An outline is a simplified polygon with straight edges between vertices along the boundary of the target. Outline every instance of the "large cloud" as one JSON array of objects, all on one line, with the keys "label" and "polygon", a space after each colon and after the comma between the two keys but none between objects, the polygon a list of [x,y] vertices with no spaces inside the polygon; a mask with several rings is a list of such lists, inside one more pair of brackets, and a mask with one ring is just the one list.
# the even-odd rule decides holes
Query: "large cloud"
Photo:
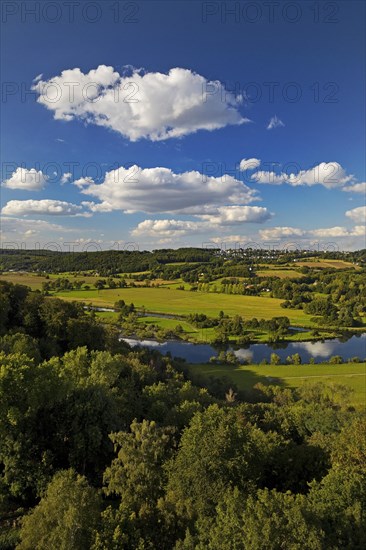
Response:
[{"label": "large cloud", "polygon": [[308,170],[301,170],[297,173],[288,174],[284,173],[278,174],[272,171],[259,171],[254,173],[251,177],[252,180],[261,184],[275,184],[273,185],[288,184],[294,186],[310,186],[318,184],[325,186],[323,187],[332,188],[341,187],[355,178],[351,175],[347,175],[345,171],[339,163],[335,162],[327,163],[323,162],[318,165]]},{"label": "large cloud", "polygon": [[43,189],[49,177],[40,170],[38,172],[35,168],[29,169],[18,167],[12,174],[10,178],[9,178],[3,182],[3,186],[12,189],[35,191]]},{"label": "large cloud", "polygon": [[130,76],[123,76],[109,66],[101,65],[85,74],[78,68],[63,71],[60,75],[45,81],[40,79],[32,87],[39,95],[38,102],[54,112],[55,119],[68,121],[74,119],[78,119],[111,129],[134,141],[145,138],[155,141],[184,136],[200,130],[214,130],[232,124],[237,125],[249,121],[237,111],[243,99],[227,92],[221,94],[223,87],[219,82],[207,80],[202,76],[184,68],[172,68],[168,74],[158,73],[145,73],[134,68]]},{"label": "large cloud", "polygon": [[366,206],[362,206],[353,209],[346,212],[346,216],[350,218],[356,223],[365,223],[366,221]]},{"label": "large cloud", "polygon": [[100,203],[91,203],[85,202],[84,205],[96,212],[106,212],[114,210],[120,210],[130,213],[140,211],[150,213],[169,212],[199,215],[215,213],[217,206],[228,204],[247,204],[258,198],[257,193],[238,180],[227,174],[219,178],[206,176],[197,171],[186,172],[178,174],[167,168],[162,167],[143,169],[137,166],[133,166],[128,169],[122,167],[106,173],[104,181],[100,184],[96,184],[89,178],[82,179],[74,182],[80,189],[82,193],[99,198]]},{"label": "large cloud", "polygon": [[48,215],[57,216],[61,215],[66,216],[85,216],[90,215],[84,212],[82,206],[67,202],[58,200],[44,199],[42,200],[11,200],[2,208],[2,214],[6,215],[15,216],[40,215]]}]

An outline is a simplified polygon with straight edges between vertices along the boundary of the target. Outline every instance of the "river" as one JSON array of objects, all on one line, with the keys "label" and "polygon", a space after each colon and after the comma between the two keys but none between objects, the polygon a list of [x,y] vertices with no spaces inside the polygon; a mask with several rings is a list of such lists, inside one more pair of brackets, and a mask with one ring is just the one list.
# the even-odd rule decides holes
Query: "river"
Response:
[{"label": "river", "polygon": [[[341,356],[345,361],[353,357],[358,357],[363,361],[366,356],[366,333],[350,337],[347,341],[337,339],[330,339],[321,341],[305,342],[296,342],[277,344],[254,344],[235,348],[231,346],[227,347],[226,350],[233,350],[238,359],[242,361],[258,363],[265,359],[269,362],[271,353],[276,353],[281,358],[281,362],[285,362],[287,356],[299,353],[303,363],[307,363],[312,356],[316,362],[326,361],[332,356],[337,355]],[[174,340],[163,342],[159,342],[152,340],[138,340],[130,338],[123,339],[132,346],[141,346],[156,350],[165,355],[168,351],[172,356],[184,358],[187,362],[194,363],[199,363],[208,362],[212,356],[217,356],[220,350],[208,344],[195,344]]]}]

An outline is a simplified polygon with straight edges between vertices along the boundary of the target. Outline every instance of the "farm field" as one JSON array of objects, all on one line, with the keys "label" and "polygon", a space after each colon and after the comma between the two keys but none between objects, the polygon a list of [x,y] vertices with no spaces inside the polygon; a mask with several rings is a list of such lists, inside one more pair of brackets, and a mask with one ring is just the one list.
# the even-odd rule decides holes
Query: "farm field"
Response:
[{"label": "farm field", "polygon": [[219,377],[226,376],[232,379],[238,389],[245,390],[251,389],[256,384],[260,382],[267,385],[272,384],[276,384],[286,387],[299,387],[306,383],[313,383],[320,382],[340,384],[350,387],[354,393],[350,396],[351,404],[360,408],[366,408],[366,367],[365,363],[348,363],[337,365],[322,364],[286,365],[266,366],[256,365],[218,365],[207,363],[209,364],[195,364],[189,365],[189,369],[192,373],[199,374],[206,376],[215,376]]},{"label": "farm field", "polygon": [[256,271],[256,275],[260,277],[278,277],[282,279],[285,278],[300,278],[305,276],[305,275],[293,269],[283,268],[285,269],[281,269],[273,268],[275,269],[268,268],[270,269],[260,270]]},{"label": "farm field", "polygon": [[340,260],[329,260],[309,258],[309,260],[302,261],[296,262],[296,266],[302,266],[320,268],[328,268],[343,269],[347,268],[360,269],[360,268],[351,262]]},{"label": "farm field", "polygon": [[4,280],[10,282],[14,284],[19,284],[29,286],[33,290],[40,290],[42,287],[42,283],[47,281],[46,277],[38,275],[34,273],[22,273],[20,272],[12,273],[8,272],[10,273],[5,273],[0,275],[0,280]]},{"label": "farm field", "polygon": [[122,299],[127,303],[132,303],[139,308],[143,306],[150,312],[183,315],[199,312],[215,318],[221,310],[230,316],[238,314],[245,318],[259,318],[270,319],[276,316],[288,316],[292,324],[312,327],[310,317],[301,310],[282,309],[280,305],[284,300],[266,297],[231,295],[197,292],[190,292],[164,288],[126,288],[124,289],[84,290],[76,290],[57,292],[55,296],[68,300],[76,300],[102,307],[112,307],[116,301]]},{"label": "farm field", "polygon": [[35,273],[25,272],[8,272],[6,273],[0,274],[0,280],[4,280],[16,284],[20,284],[28,286],[33,290],[40,290],[42,287],[42,283],[60,278],[68,278],[71,282],[80,281],[84,281],[85,284],[93,286],[100,277],[93,275],[78,275],[76,276],[72,273],[67,272],[54,274],[52,273],[48,274],[48,277]]}]

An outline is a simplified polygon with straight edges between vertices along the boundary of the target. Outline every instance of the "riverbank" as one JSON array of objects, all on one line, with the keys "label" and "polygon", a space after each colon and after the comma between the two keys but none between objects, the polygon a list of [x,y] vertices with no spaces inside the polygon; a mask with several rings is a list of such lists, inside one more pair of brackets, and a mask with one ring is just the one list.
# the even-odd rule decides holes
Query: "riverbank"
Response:
[{"label": "riverbank", "polygon": [[[185,316],[176,316],[169,314],[158,314],[150,312],[146,312],[142,315],[137,311],[138,316],[135,325],[122,332],[128,337],[136,337],[140,339],[154,339],[158,341],[163,341],[168,338],[171,339],[176,339],[195,344],[213,344],[217,337],[217,333],[213,327],[207,328],[197,328],[187,321]],[[277,343],[304,342],[314,342],[337,338],[349,338],[353,335],[362,333],[361,330],[338,330],[323,328],[311,329],[300,327],[292,326],[289,330],[288,334],[283,335]],[[107,323],[122,325],[118,321],[119,314],[114,309],[91,306],[98,318]],[[246,330],[246,344],[265,343],[270,342],[270,331],[251,329]],[[229,343],[235,345],[241,344],[239,336],[229,336]]]}]

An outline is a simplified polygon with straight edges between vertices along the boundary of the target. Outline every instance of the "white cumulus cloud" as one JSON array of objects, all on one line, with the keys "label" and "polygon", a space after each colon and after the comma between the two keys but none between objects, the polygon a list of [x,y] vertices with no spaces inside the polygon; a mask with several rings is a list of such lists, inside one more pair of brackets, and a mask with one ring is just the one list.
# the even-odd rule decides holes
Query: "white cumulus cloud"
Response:
[{"label": "white cumulus cloud", "polygon": [[232,244],[230,243],[239,244],[243,244],[247,242],[250,242],[250,240],[247,236],[237,235],[222,235],[219,237],[214,237],[209,240],[214,243],[219,245],[224,244]]},{"label": "white cumulus cloud", "polygon": [[72,177],[72,173],[70,172],[66,172],[68,173],[64,173],[61,178],[60,183],[63,184],[70,182],[70,181]]},{"label": "white cumulus cloud", "polygon": [[333,188],[341,187],[353,179],[353,175],[347,175],[343,167],[337,162],[331,162],[327,163],[323,162],[318,165],[308,170],[300,170],[300,172],[288,174],[283,172],[279,174],[272,171],[259,171],[252,174],[251,179],[260,184],[273,184],[275,185],[288,184],[292,186],[310,186],[318,184],[330,189]]},{"label": "white cumulus cloud", "polygon": [[356,183],[343,188],[343,191],[346,192],[350,192],[357,193],[366,194],[366,182],[358,182],[360,183]]},{"label": "white cumulus cloud", "polygon": [[253,170],[259,167],[261,162],[259,159],[254,158],[250,158],[248,159],[242,159],[239,166],[240,171]]},{"label": "white cumulus cloud", "polygon": [[193,214],[210,214],[216,212],[215,207],[227,204],[247,204],[258,199],[257,192],[233,177],[228,175],[217,178],[207,176],[197,171],[193,171],[177,174],[167,168],[160,167],[143,169],[135,165],[128,168],[121,167],[106,173],[103,183],[96,184],[91,178],[83,178],[74,182],[83,194],[95,197],[102,202],[85,202],[84,205],[94,212],[106,212],[114,210],[121,210],[128,213],[138,212],[157,213],[161,212]]},{"label": "white cumulus cloud", "polygon": [[84,212],[82,206],[67,202],[58,200],[45,199],[41,200],[10,200],[2,209],[2,214],[12,216],[43,215],[48,215],[57,216],[61,215],[66,216],[87,216],[88,214]]},{"label": "white cumulus cloud", "polygon": [[44,174],[41,170],[37,170],[33,168],[28,170],[27,168],[18,167],[12,174],[10,178],[9,178],[3,182],[3,186],[12,189],[34,191],[42,190],[46,184],[48,179],[48,176]]},{"label": "white cumulus cloud", "polygon": [[[215,214],[206,215],[197,215],[198,221],[169,219],[157,220],[153,220],[149,219],[139,223],[131,232],[132,236],[166,237],[178,237],[190,234],[204,233],[242,224],[243,223],[262,223],[271,217],[271,215],[266,208],[260,207],[238,206],[217,208]],[[234,236],[229,237],[230,241],[234,239]],[[243,240],[239,236],[236,240]],[[223,235],[222,239],[226,239]]]},{"label": "white cumulus cloud", "polygon": [[283,238],[300,237],[304,236],[307,233],[303,230],[298,228],[290,227],[280,227],[275,227],[269,228],[259,231],[260,237],[264,240],[270,240]]},{"label": "white cumulus cloud", "polygon": [[353,209],[346,212],[345,215],[350,218],[356,223],[364,224],[366,221],[366,206],[362,206]]},{"label": "white cumulus cloud", "polygon": [[145,220],[139,223],[135,229],[130,233],[134,236],[161,237],[170,237],[174,236],[177,237],[186,235],[188,233],[202,231],[202,223],[182,220]]},{"label": "white cumulus cloud", "polygon": [[365,227],[361,225],[357,225],[350,229],[342,226],[336,226],[328,228],[321,228],[305,230],[303,229],[292,227],[277,227],[267,228],[259,231],[259,234],[262,239],[266,241],[288,238],[326,238],[357,237],[361,237],[365,235]]},{"label": "white cumulus cloud", "polygon": [[250,206],[225,206],[217,208],[217,212],[213,214],[205,214],[198,216],[213,225],[225,226],[226,225],[231,226],[243,223],[262,223],[271,218],[271,214],[266,207]]},{"label": "white cumulus cloud", "polygon": [[344,227],[338,226],[334,226],[336,227],[317,229],[311,230],[310,233],[312,236],[321,238],[334,237],[332,238],[339,237],[361,236],[365,234],[365,228],[362,226],[356,226],[352,229],[348,229]]},{"label": "white cumulus cloud", "polygon": [[145,73],[140,69],[133,69],[131,76],[120,74],[109,66],[101,65],[85,74],[78,68],[62,71],[60,75],[47,80],[39,79],[32,88],[39,94],[38,102],[54,112],[55,119],[68,121],[78,119],[114,130],[130,140],[135,141],[144,138],[156,141],[184,136],[200,130],[214,130],[230,125],[239,125],[249,121],[238,112],[243,99],[228,92],[221,94],[222,86],[219,81],[209,81],[204,77],[184,68],[172,68],[167,74],[156,72]]}]

